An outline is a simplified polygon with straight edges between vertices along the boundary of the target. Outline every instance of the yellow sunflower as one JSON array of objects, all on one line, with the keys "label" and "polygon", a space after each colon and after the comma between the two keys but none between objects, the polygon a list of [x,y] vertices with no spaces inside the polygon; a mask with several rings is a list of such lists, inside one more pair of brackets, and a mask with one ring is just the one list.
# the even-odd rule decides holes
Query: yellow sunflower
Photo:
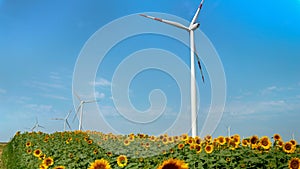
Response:
[{"label": "yellow sunflower", "polygon": [[235,142],[235,140],[234,139],[230,140],[230,141],[228,145],[231,150],[236,150],[234,149],[239,148],[239,142]]},{"label": "yellow sunflower", "polygon": [[207,140],[205,141],[209,143],[212,142],[212,136],[211,135],[208,135],[203,139]]},{"label": "yellow sunflower", "polygon": [[233,135],[233,140],[237,143],[239,144],[240,142],[240,136],[238,134],[234,134],[236,135]]},{"label": "yellow sunflower", "polygon": [[48,169],[48,166],[44,165],[45,164],[40,164],[39,167],[39,169]]},{"label": "yellow sunflower", "polygon": [[157,169],[186,169],[190,168],[188,166],[188,164],[181,160],[170,158],[172,159],[169,159],[163,162]]},{"label": "yellow sunflower", "polygon": [[47,166],[51,166],[55,163],[54,162],[53,158],[49,157],[48,157],[44,159],[42,163],[43,165]]},{"label": "yellow sunflower", "polygon": [[283,144],[283,151],[287,153],[293,153],[295,151],[296,147],[294,146],[293,145],[291,142],[285,142],[287,143]]},{"label": "yellow sunflower", "polygon": [[280,141],[281,140],[281,136],[278,134],[274,134],[273,137],[275,141]]},{"label": "yellow sunflower", "polygon": [[132,141],[130,142],[134,141],[134,137],[135,139],[134,135],[132,136],[131,134],[129,137],[129,141]]},{"label": "yellow sunflower", "polygon": [[32,146],[32,144],[29,140],[27,143],[26,141],[26,147],[28,147]]},{"label": "yellow sunflower", "polygon": [[270,149],[271,145],[272,144],[270,140],[267,136],[264,136],[260,139],[259,144],[262,148],[266,150]]},{"label": "yellow sunflower", "polygon": [[110,157],[112,156],[112,152],[107,152],[106,155]]},{"label": "yellow sunflower", "polygon": [[181,136],[181,140],[184,141],[185,141],[189,138],[188,135],[189,134],[182,134]]},{"label": "yellow sunflower", "polygon": [[277,146],[281,147],[285,144],[284,143],[281,139],[279,142],[278,140]]},{"label": "yellow sunflower", "polygon": [[45,154],[41,154],[38,158],[40,159],[38,160],[42,160],[45,159],[46,155]]},{"label": "yellow sunflower", "polygon": [[201,138],[197,136],[194,138],[195,143],[200,145],[201,143]]},{"label": "yellow sunflower", "polygon": [[31,154],[32,150],[31,149],[27,149],[26,153],[27,151],[27,154]]},{"label": "yellow sunflower", "polygon": [[71,142],[68,140],[66,140],[65,143],[68,144]]},{"label": "yellow sunflower", "polygon": [[255,149],[259,146],[257,144],[259,140],[258,136],[255,135],[251,137],[250,140],[250,144],[252,149]]},{"label": "yellow sunflower", "polygon": [[54,167],[54,169],[65,169],[65,167],[63,166],[58,166]]},{"label": "yellow sunflower", "polygon": [[294,145],[292,146],[295,146],[297,145],[297,141],[293,139],[289,141]]},{"label": "yellow sunflower", "polygon": [[191,145],[194,144],[194,138],[193,137],[189,137],[185,142],[187,142],[185,143]]},{"label": "yellow sunflower", "polygon": [[148,141],[145,145],[146,148],[149,148],[150,147],[150,143]]},{"label": "yellow sunflower", "polygon": [[300,169],[300,159],[298,158],[293,158],[290,160],[289,161],[288,163],[289,169]]},{"label": "yellow sunflower", "polygon": [[98,154],[98,150],[96,149],[94,149],[93,152],[93,154],[96,154],[94,155]]},{"label": "yellow sunflower", "polygon": [[150,138],[148,138],[152,141],[155,141],[156,139],[156,137],[154,136],[150,136]]},{"label": "yellow sunflower", "polygon": [[168,137],[168,141],[169,143],[173,143],[174,142],[174,138],[172,137]]},{"label": "yellow sunflower", "polygon": [[211,154],[213,151],[213,147],[214,149],[213,145],[209,145],[209,144],[205,146],[205,151],[207,154]]},{"label": "yellow sunflower", "polygon": [[178,145],[178,149],[180,149],[181,150],[184,146],[185,145],[181,143],[179,144]]},{"label": "yellow sunflower", "polygon": [[196,146],[195,144],[195,149],[197,154],[201,152],[202,151],[202,147],[201,146],[197,144]]},{"label": "yellow sunflower", "polygon": [[174,136],[174,141],[176,142],[180,140],[180,137],[178,136]]},{"label": "yellow sunflower", "polygon": [[119,157],[118,155],[117,162],[118,166],[122,168],[126,166],[128,161],[126,156],[124,155],[120,155]]},{"label": "yellow sunflower", "polygon": [[243,139],[242,142],[242,146],[246,147],[247,145],[248,147],[248,143],[249,143],[247,139]]},{"label": "yellow sunflower", "polygon": [[131,142],[127,139],[125,139],[123,143],[124,143],[125,146],[128,146],[130,143]]},{"label": "yellow sunflower", "polygon": [[33,154],[35,157],[39,157],[42,153],[43,152],[39,149],[35,149],[37,150],[34,150]]},{"label": "yellow sunflower", "polygon": [[257,143],[259,140],[258,136],[255,135],[250,138],[250,143],[253,144],[257,144]]},{"label": "yellow sunflower", "polygon": [[167,144],[168,142],[168,138],[164,137],[162,140],[163,144]]},{"label": "yellow sunflower", "polygon": [[93,142],[93,140],[88,140],[87,142],[88,144],[92,144]]},{"label": "yellow sunflower", "polygon": [[219,136],[217,139],[217,140],[220,145],[224,145],[226,142],[226,140],[223,136]]},{"label": "yellow sunflower", "polygon": [[195,149],[195,144],[191,144],[189,147],[190,151],[191,150]]},{"label": "yellow sunflower", "polygon": [[99,159],[101,160],[96,160],[92,163],[91,163],[89,168],[87,169],[111,169],[111,167],[108,161],[104,159]]}]

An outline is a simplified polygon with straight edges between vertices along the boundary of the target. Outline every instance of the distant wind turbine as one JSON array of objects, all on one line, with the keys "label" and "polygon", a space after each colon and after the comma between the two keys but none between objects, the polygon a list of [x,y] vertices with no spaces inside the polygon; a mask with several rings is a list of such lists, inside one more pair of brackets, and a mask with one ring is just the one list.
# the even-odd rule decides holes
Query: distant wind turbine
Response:
[{"label": "distant wind turbine", "polygon": [[196,85],[195,74],[194,57],[196,56],[201,74],[202,78],[203,83],[204,82],[204,78],[201,66],[199,57],[196,52],[194,38],[194,31],[201,25],[195,21],[197,20],[197,19],[203,4],[204,0],[202,0],[189,26],[190,27],[188,27],[176,22],[158,18],[152,16],[144,15],[146,14],[141,14],[139,15],[150,19],[151,19],[168,24],[184,30],[188,31],[190,35],[190,49],[191,69],[191,112],[192,132],[192,136],[194,137],[198,134],[197,129],[197,104]]},{"label": "distant wind turbine", "polygon": [[66,116],[64,117],[66,118],[54,118],[51,120],[59,120],[64,121],[64,131],[66,131],[66,124],[70,130],[72,130],[70,125],[68,121],[68,117],[69,117],[72,111],[71,109]]},{"label": "distant wind turbine", "polygon": [[231,137],[231,126],[227,126],[227,133],[228,137]]},{"label": "distant wind turbine", "polygon": [[89,103],[99,102],[97,101],[99,100],[91,100],[85,101],[87,100],[82,100],[76,92],[74,92],[75,95],[80,102],[78,107],[76,111],[76,113],[73,120],[73,123],[75,119],[78,115],[80,111],[79,120],[79,126],[78,130],[82,130],[82,126],[83,110],[84,104]]},{"label": "distant wind turbine", "polygon": [[40,125],[39,124],[38,119],[36,116],[36,121],[33,127],[30,129],[32,132],[36,129],[41,128],[46,128]]}]

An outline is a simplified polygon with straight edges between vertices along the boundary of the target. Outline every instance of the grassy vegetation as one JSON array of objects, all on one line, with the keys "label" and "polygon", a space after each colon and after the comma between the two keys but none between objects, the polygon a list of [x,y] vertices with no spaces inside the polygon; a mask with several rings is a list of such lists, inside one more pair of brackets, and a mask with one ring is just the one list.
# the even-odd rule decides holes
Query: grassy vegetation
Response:
[{"label": "grassy vegetation", "polygon": [[2,154],[3,150],[6,145],[7,144],[4,144],[0,143],[0,169],[4,169],[2,162]]},{"label": "grassy vegetation", "polygon": [[230,169],[235,168],[266,169],[273,168],[280,169],[300,167],[300,148],[295,139],[283,143],[280,135],[275,134],[273,138],[252,136],[248,138],[241,139],[239,135],[234,135],[230,137],[219,136],[217,139],[210,136],[203,138],[196,137],[194,138],[184,134],[180,136],[168,136],[167,134],[156,137],[143,134],[115,135],[89,131],[85,132],[77,131],[72,132],[57,132],[52,134],[48,134],[40,132],[26,133],[22,134],[18,132],[12,140],[8,143],[3,152],[3,162],[7,169],[65,169],[71,168],[86,169],[93,169],[103,165],[108,169],[113,168],[136,169],[140,168],[147,169],[162,169],[166,168],[195,169],[208,169],[219,168]]}]

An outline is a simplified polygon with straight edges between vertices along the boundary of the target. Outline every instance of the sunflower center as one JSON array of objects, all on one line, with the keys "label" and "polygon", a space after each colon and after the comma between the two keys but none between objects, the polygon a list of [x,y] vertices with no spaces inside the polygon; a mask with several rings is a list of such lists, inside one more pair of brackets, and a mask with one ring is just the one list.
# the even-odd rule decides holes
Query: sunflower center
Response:
[{"label": "sunflower center", "polygon": [[290,144],[286,144],[285,147],[286,150],[291,150],[292,148]]},{"label": "sunflower center", "polygon": [[164,165],[162,169],[180,169],[180,167],[175,164],[169,163],[171,164],[168,164]]},{"label": "sunflower center", "polygon": [[268,146],[268,141],[266,140],[262,140],[262,145],[264,146]]},{"label": "sunflower center", "polygon": [[49,159],[48,158],[45,162],[46,165],[50,165],[52,162],[53,161]]},{"label": "sunflower center", "polygon": [[98,165],[94,166],[94,169],[106,169],[106,165],[104,164],[96,164]]},{"label": "sunflower center", "polygon": [[125,162],[125,158],[124,157],[120,157],[120,162],[123,162],[121,163]]},{"label": "sunflower center", "polygon": [[292,169],[298,169],[300,166],[298,165],[300,165],[298,161],[299,160],[293,160],[291,163],[291,165]]}]

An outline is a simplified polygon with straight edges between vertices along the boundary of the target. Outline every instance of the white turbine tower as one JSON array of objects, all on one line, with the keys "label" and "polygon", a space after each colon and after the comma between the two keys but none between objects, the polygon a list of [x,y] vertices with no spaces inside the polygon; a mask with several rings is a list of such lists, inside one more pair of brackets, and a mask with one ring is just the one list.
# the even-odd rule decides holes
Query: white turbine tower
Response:
[{"label": "white turbine tower", "polygon": [[66,124],[70,130],[72,130],[68,121],[68,117],[69,117],[72,111],[71,109],[66,116],[64,117],[66,118],[54,118],[51,120],[59,120],[64,121],[64,131],[66,131]]},{"label": "white turbine tower", "polygon": [[73,122],[78,115],[80,111],[79,120],[79,126],[78,130],[82,130],[82,124],[83,110],[84,104],[89,103],[98,102],[98,100],[91,100],[85,101],[87,100],[82,100],[76,92],[74,92],[75,95],[80,102],[75,115],[73,120]]},{"label": "white turbine tower", "polygon": [[199,57],[195,51],[194,32],[200,25],[200,24],[196,22],[197,19],[203,4],[204,0],[202,0],[189,26],[190,27],[187,27],[181,24],[176,22],[158,18],[151,16],[146,15],[144,14],[140,14],[141,16],[158,21],[177,27],[184,30],[188,31],[190,35],[190,49],[191,69],[191,112],[192,132],[192,136],[194,137],[198,134],[197,129],[197,102],[196,87],[194,59],[196,53],[196,56],[200,70],[202,78],[203,83],[204,82],[204,78],[201,66]]},{"label": "white turbine tower", "polygon": [[231,126],[229,126],[231,125],[227,126],[227,136],[230,137],[231,137]]}]

